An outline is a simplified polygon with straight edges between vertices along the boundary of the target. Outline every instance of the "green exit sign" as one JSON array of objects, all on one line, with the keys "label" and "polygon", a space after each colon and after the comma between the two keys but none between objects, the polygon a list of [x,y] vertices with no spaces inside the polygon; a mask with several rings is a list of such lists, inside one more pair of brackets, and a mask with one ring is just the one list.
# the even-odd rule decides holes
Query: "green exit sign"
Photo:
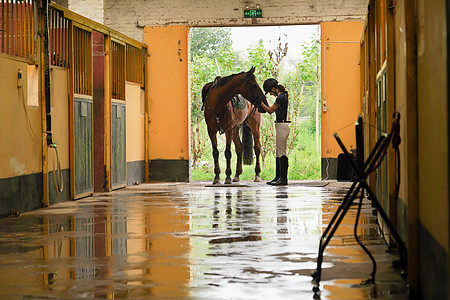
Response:
[{"label": "green exit sign", "polygon": [[262,16],[262,10],[260,9],[247,9],[245,10],[244,11],[244,18],[261,18]]}]

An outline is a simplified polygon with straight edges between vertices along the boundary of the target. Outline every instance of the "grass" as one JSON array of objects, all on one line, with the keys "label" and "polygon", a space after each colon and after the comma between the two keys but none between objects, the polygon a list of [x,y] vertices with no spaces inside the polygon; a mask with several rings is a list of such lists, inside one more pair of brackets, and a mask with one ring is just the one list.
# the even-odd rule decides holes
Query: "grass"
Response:
[{"label": "grass", "polygon": [[[300,133],[294,148],[288,156],[289,162],[288,179],[293,180],[320,180],[320,153],[315,150],[315,136],[309,132],[306,126],[300,128]],[[214,177],[214,165],[209,142],[202,159],[202,165],[196,168],[191,168],[191,181],[212,181]],[[261,176],[262,180],[271,180],[275,175],[275,158],[273,154],[268,154],[263,165],[261,160]],[[223,138],[219,138],[220,160],[221,175],[220,177],[222,182],[226,177],[225,173],[226,163],[223,150],[225,142]],[[253,180],[255,175],[254,169],[255,167],[255,159],[252,165],[243,165],[243,172],[239,179],[243,180]],[[234,176],[236,168],[236,155],[234,151],[234,146],[232,146],[232,177]]]}]

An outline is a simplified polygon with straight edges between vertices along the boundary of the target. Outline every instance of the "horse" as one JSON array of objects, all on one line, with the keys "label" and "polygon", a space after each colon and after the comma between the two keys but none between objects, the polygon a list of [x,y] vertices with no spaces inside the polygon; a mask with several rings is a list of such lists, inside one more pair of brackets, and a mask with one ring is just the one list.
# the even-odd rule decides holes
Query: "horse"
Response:
[{"label": "horse", "polygon": [[[253,67],[248,71],[230,75],[222,78],[218,77],[212,82],[205,84],[202,90],[202,98],[204,105],[204,115],[213,151],[215,177],[212,184],[218,184],[220,180],[219,152],[217,148],[217,132],[225,133],[226,139],[225,157],[227,166],[225,173],[226,175],[225,184],[229,184],[240,181],[239,177],[242,173],[242,169],[243,147],[245,151],[244,158],[249,157],[249,159],[243,159],[251,164],[252,159],[251,146],[244,147],[251,141],[251,135],[247,134],[248,130],[245,125],[249,127],[254,139],[254,148],[256,156],[255,177],[255,181],[260,181],[260,166],[259,159],[260,151],[259,128],[261,120],[260,109],[260,102],[267,104],[266,97],[256,81],[254,74],[255,68]],[[231,178],[231,140],[235,145],[235,151],[237,156],[236,171],[233,181]],[[241,108],[233,108],[229,101],[239,94],[246,98],[245,107]],[[243,136],[244,148],[239,137],[239,128],[243,126]]]}]

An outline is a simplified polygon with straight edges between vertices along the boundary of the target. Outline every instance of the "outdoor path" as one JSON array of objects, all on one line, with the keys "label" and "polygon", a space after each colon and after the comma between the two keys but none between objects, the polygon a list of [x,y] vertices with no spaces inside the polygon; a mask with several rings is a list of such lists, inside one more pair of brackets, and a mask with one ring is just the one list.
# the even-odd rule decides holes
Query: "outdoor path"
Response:
[{"label": "outdoor path", "polygon": [[238,185],[210,187],[208,182],[143,184],[74,201],[62,203],[15,217],[0,219],[0,299],[17,299],[26,298],[41,299],[120,298],[143,299],[366,299],[376,297],[380,299],[407,299],[407,283],[392,266],[392,261],[398,259],[397,255],[386,253],[387,248],[379,233],[372,207],[365,200],[358,230],[361,239],[374,255],[378,265],[376,284],[360,285],[361,281],[368,278],[372,268],[370,260],[356,243],[353,234],[356,205],[350,210],[325,253],[320,295],[314,295],[310,273],[315,270],[319,239],[349,187],[348,183],[313,181],[291,181],[288,187],[271,187],[264,183],[242,182]]}]

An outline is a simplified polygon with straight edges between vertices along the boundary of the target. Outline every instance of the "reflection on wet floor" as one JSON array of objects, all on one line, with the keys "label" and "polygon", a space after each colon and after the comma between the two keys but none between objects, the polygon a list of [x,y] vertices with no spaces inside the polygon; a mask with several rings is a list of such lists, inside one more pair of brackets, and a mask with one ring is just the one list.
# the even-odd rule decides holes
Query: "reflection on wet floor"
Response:
[{"label": "reflection on wet floor", "polygon": [[[76,201],[59,204],[52,207],[0,220],[0,299],[14,299],[24,297],[51,298],[127,298],[252,299],[312,299],[313,295],[310,273],[315,269],[319,238],[336,210],[346,191],[342,184],[315,186],[292,184],[286,187],[270,187],[264,184],[249,183],[247,187],[207,187],[200,183],[185,184],[145,184]],[[376,220],[369,202],[365,201],[358,229],[361,239],[373,253],[378,264],[377,284],[361,286],[361,280],[366,279],[371,270],[371,262],[356,243],[353,234],[355,208],[350,210],[326,251],[323,266],[321,299],[366,299],[374,296],[401,299],[407,299],[406,283],[390,265],[396,256],[386,253],[386,246],[379,235]]]}]

